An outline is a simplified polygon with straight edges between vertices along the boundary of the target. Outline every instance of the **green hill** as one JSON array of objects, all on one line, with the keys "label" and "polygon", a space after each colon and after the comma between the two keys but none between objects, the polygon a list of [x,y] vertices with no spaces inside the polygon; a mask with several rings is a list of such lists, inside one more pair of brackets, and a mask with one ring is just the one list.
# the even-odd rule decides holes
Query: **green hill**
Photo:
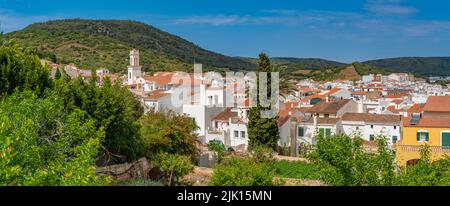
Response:
[{"label": "green hill", "polygon": [[[288,70],[293,71],[301,69],[305,69],[312,70],[324,68],[328,67],[332,67],[345,66],[345,64],[343,63],[317,58],[303,58],[283,57],[275,57],[270,59],[272,64],[276,66],[278,66]],[[248,61],[254,64],[258,64],[258,59],[254,58],[246,58],[242,57],[241,59]]]},{"label": "green hill", "polygon": [[187,70],[191,68],[194,61],[203,63],[206,68],[227,68],[234,70],[255,69],[256,65],[241,59],[226,56],[203,49],[188,41],[181,38],[140,22],[116,20],[92,20],[71,19],[67,20],[57,20],[33,24],[22,30],[6,34],[6,38],[23,46],[34,48],[49,59],[58,61],[57,63],[65,64],[74,63],[84,68],[92,68],[105,67],[117,72],[125,70],[128,63],[128,57],[129,51],[133,48],[139,49],[141,53],[141,63],[145,69],[158,70]]},{"label": "green hill", "polygon": [[402,57],[400,58],[394,58],[374,60],[368,61],[363,63],[373,66],[383,68],[387,68],[394,71],[409,72],[426,76],[431,75],[446,75],[450,76],[450,57]]}]

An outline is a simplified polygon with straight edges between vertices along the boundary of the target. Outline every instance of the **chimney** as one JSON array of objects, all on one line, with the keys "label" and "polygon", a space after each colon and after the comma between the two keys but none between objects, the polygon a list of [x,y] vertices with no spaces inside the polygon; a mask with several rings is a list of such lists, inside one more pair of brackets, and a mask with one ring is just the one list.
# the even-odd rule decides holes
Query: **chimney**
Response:
[{"label": "chimney", "polygon": [[297,133],[296,135],[297,129],[297,118],[293,117],[291,118],[290,135],[290,153],[291,157],[297,157]]},{"label": "chimney", "polygon": [[314,127],[317,127],[318,121],[318,114],[314,114],[313,117],[313,121]]},{"label": "chimney", "polygon": [[206,85],[204,84],[200,84],[200,104],[205,106],[207,104],[206,89]]}]

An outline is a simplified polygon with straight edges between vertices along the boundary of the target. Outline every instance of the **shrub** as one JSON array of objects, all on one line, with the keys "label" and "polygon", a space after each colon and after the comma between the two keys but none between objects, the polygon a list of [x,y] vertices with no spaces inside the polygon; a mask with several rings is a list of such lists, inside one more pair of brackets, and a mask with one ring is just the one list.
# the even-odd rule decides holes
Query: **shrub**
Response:
[{"label": "shrub", "polygon": [[223,142],[217,140],[213,140],[208,143],[208,149],[211,151],[217,152],[219,158],[219,162],[222,161],[223,157],[225,156],[226,152],[227,151]]},{"label": "shrub", "polygon": [[225,160],[214,168],[214,174],[210,184],[213,186],[270,186],[274,185],[273,179],[275,175],[275,170],[272,165],[268,163],[255,161],[252,159],[247,159],[236,157],[232,157]]},{"label": "shrub", "polygon": [[165,181],[167,185],[172,186],[176,184],[182,177],[190,173],[194,168],[194,166],[191,161],[189,156],[177,155],[175,154],[161,153],[156,156],[154,160],[154,164],[159,167],[160,167],[160,169],[164,174],[164,181]]}]

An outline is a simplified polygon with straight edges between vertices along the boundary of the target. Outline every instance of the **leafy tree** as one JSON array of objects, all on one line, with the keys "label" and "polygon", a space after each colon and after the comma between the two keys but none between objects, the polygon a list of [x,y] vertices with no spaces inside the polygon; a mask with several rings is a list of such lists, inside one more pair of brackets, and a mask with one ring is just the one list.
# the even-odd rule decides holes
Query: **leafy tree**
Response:
[{"label": "leafy tree", "polygon": [[321,168],[321,179],[329,185],[358,186],[363,186],[392,185],[394,180],[394,153],[388,148],[385,137],[377,137],[378,146],[378,150],[376,153],[372,153],[364,149],[362,140],[358,137],[352,138],[345,135],[337,135],[325,138],[319,134],[317,144],[317,149],[310,154],[309,158]]},{"label": "leafy tree", "polygon": [[[250,109],[249,116],[248,130],[249,138],[249,149],[261,145],[274,149],[276,149],[277,144],[279,139],[279,132],[277,122],[278,117],[272,118],[261,118],[261,111],[269,108],[265,108],[260,106],[261,98],[258,91],[257,98],[257,106]],[[269,59],[266,54],[262,53],[259,56],[259,67],[258,72],[268,72],[267,89],[267,97],[270,97],[271,91],[276,88],[271,88],[271,77],[270,73],[272,70]],[[258,76],[257,84],[257,88],[259,88],[259,78]]]},{"label": "leafy tree", "polygon": [[141,128],[140,133],[145,144],[147,156],[150,158],[154,155],[161,153],[177,154],[191,156],[193,161],[198,152],[197,145],[198,141],[198,137],[195,132],[198,127],[192,119],[184,115],[179,115],[171,112],[165,113],[149,112],[140,119]]},{"label": "leafy tree", "polygon": [[259,162],[252,159],[248,159],[237,157],[232,157],[225,160],[214,168],[214,173],[211,180],[211,185],[214,186],[274,186],[274,179],[276,171],[272,164],[265,162]]},{"label": "leafy tree", "polygon": [[45,98],[41,99],[30,91],[19,94],[14,94],[0,102],[0,185],[101,185],[108,184],[108,178],[95,175],[94,161],[98,154],[104,134],[103,128],[95,128],[95,121],[88,116],[84,111],[76,110],[65,114],[62,99],[53,93],[47,93]]},{"label": "leafy tree", "polygon": [[50,72],[49,68],[43,65],[38,57],[27,51],[23,51],[17,47],[11,46],[0,46],[0,96],[11,94],[15,91],[31,90],[40,95],[44,94],[45,89],[51,87],[51,81],[49,77]]},{"label": "leafy tree", "polygon": [[179,182],[182,177],[190,173],[194,169],[194,165],[191,163],[190,156],[181,155],[164,153],[159,153],[154,160],[154,164],[158,166],[164,174],[164,178],[167,185],[172,186]]},{"label": "leafy tree", "polygon": [[95,125],[99,128],[104,128],[105,132],[105,138],[103,142],[104,149],[103,151],[109,162],[114,162],[131,161],[136,159],[143,154],[144,146],[139,133],[140,126],[138,121],[142,114],[143,110],[139,103],[129,91],[118,82],[113,83],[107,78],[104,79],[102,86],[96,86],[95,81],[86,82],[80,78],[72,80],[65,74],[61,79],[55,81],[55,91],[63,98],[65,107],[65,112],[70,112],[79,109],[87,112],[95,121]]},{"label": "leafy tree", "polygon": [[225,147],[225,146],[222,141],[214,140],[212,141],[210,141],[207,146],[210,151],[214,151],[217,152],[219,160],[219,163],[222,160],[225,155],[227,151]]}]

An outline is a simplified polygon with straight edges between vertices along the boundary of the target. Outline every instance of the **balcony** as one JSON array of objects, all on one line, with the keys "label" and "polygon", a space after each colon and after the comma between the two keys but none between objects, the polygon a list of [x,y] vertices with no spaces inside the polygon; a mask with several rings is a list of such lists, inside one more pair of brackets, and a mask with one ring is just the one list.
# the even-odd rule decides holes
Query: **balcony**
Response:
[{"label": "balcony", "polygon": [[[421,146],[405,145],[397,145],[397,150],[404,152],[420,152]],[[431,152],[434,153],[450,153],[450,146],[430,146]]]}]

